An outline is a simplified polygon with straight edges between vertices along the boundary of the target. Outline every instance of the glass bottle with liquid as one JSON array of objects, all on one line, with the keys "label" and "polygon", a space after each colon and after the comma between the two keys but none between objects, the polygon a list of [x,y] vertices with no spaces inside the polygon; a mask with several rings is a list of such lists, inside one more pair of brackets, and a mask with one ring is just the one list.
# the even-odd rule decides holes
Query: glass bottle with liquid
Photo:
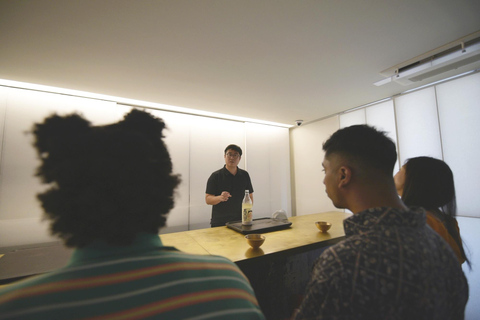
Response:
[{"label": "glass bottle with liquid", "polygon": [[242,203],[242,225],[252,225],[253,216],[252,215],[252,207],[253,205],[251,199],[249,195],[249,190],[245,190],[245,196]]}]

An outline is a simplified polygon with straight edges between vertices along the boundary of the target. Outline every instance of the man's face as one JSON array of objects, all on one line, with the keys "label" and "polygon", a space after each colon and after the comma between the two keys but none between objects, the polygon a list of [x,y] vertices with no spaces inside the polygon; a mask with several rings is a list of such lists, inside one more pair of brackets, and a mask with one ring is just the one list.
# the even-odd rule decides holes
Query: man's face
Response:
[{"label": "man's face", "polygon": [[240,154],[238,152],[231,149],[228,149],[224,156],[226,165],[231,167],[233,166],[237,166],[241,158]]},{"label": "man's face", "polygon": [[325,176],[323,182],[325,186],[325,190],[328,196],[331,200],[335,207],[340,208],[345,208],[341,204],[341,197],[339,191],[339,168],[340,166],[338,157],[334,155],[330,155],[327,157],[326,155],[322,163],[324,173],[325,171]]}]

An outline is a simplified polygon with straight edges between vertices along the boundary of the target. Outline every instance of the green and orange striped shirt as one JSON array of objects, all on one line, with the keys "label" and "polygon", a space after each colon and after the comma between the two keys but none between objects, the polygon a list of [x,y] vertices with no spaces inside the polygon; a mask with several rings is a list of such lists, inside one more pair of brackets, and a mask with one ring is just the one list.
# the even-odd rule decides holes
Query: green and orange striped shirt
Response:
[{"label": "green and orange striped shirt", "polygon": [[132,246],[118,247],[98,242],[87,247],[75,250],[67,266],[51,273],[31,278],[8,286],[0,291],[0,319],[159,319],[264,319],[253,291],[247,279],[234,263],[223,257],[185,254],[171,247],[164,247],[159,237],[153,234],[139,234]]}]

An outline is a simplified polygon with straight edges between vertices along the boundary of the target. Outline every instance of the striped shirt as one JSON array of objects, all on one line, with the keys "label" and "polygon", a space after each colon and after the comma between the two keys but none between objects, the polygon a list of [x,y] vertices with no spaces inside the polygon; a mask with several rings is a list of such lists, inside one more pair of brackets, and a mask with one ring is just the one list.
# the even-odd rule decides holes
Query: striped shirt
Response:
[{"label": "striped shirt", "polygon": [[109,246],[103,243],[95,243],[87,247],[75,250],[67,266],[51,273],[31,278],[8,286],[0,291],[0,319],[197,319],[264,319],[253,291],[248,281],[236,265],[224,257],[185,254],[171,247],[163,246],[159,237],[152,234],[139,234],[132,246],[122,247]]}]

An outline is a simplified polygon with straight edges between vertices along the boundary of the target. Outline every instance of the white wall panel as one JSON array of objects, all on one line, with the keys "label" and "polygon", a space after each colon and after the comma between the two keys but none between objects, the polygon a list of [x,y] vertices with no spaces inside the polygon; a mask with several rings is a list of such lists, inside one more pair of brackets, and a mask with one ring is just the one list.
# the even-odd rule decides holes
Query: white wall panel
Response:
[{"label": "white wall panel", "polygon": [[365,108],[360,109],[342,114],[339,117],[339,128],[343,128],[354,125],[362,124],[366,124],[366,117]]},{"label": "white wall panel", "polygon": [[[7,97],[8,89],[4,87],[0,86],[0,162],[1,160],[3,145],[3,135],[5,118],[6,106]],[[1,180],[1,172],[0,170],[0,182]]]},{"label": "white wall panel", "polygon": [[[30,130],[35,122],[40,122],[47,116],[55,112],[62,114],[72,113],[76,111],[80,112],[95,125],[118,121],[130,108],[117,107],[115,103],[101,101],[89,99],[10,88],[8,94],[5,117],[4,144],[1,166],[2,178],[0,182],[0,243],[4,246],[26,244],[35,239],[37,243],[53,240],[46,230],[48,225],[40,223],[42,216],[42,211],[36,199],[36,194],[45,188],[34,175],[35,170],[39,163],[32,143],[33,136],[25,133]],[[17,228],[11,228],[12,223],[14,224],[23,220]]]},{"label": "white wall panel", "polygon": [[174,207],[170,212],[168,217],[166,226],[160,230],[160,233],[166,233],[184,231],[188,230],[189,221],[190,191],[190,127],[193,121],[194,116],[170,112],[155,110],[147,110],[152,114],[163,119],[166,124],[166,129],[164,132],[165,139],[164,140],[166,144],[173,163],[173,173],[181,175],[181,182],[175,193],[175,203]]},{"label": "white wall panel", "polygon": [[401,166],[409,158],[420,156],[430,156],[435,158],[442,159],[442,151],[436,104],[435,87],[430,87],[395,98],[395,106],[398,134],[398,146]]},{"label": "white wall panel", "polygon": [[339,129],[339,118],[336,116],[330,118],[303,126],[291,130],[291,145],[293,153],[294,180],[296,216],[327,211],[337,210],[332,203],[326,194],[323,182],[324,176],[321,165],[324,157],[324,153],[322,149],[322,145],[333,133]]},{"label": "white wall panel", "polygon": [[[224,149],[230,144],[235,144],[241,147],[244,153],[239,164],[240,168],[245,169],[245,160],[247,157],[248,150],[245,150],[245,124],[240,122],[208,118],[196,116],[191,116],[194,117],[191,125],[190,142],[190,228],[194,229],[210,227],[211,211],[213,208],[205,203],[205,199],[206,183],[212,172],[222,168],[225,164],[224,157]],[[252,176],[252,183],[255,191],[255,180]]]},{"label": "white wall panel", "polygon": [[[392,100],[370,106],[366,108],[366,124],[374,127],[387,133],[387,136],[392,139],[397,147],[397,154],[398,152],[398,147],[396,130],[395,115],[394,108]],[[398,172],[399,166],[398,159],[394,168],[394,173]]]},{"label": "white wall panel", "polygon": [[461,236],[464,243],[464,248],[469,259],[472,265],[472,269],[470,270],[465,262],[462,266],[463,270],[467,279],[469,286],[469,297],[465,312],[465,320],[478,320],[480,313],[480,304],[477,302],[480,301],[480,272],[479,268],[480,264],[480,248],[478,245],[480,242],[480,235],[478,231],[480,230],[480,219],[472,217],[458,217],[458,222]]},{"label": "white wall panel", "polygon": [[258,124],[246,123],[246,146],[248,154],[247,165],[248,171],[254,183],[254,206],[253,208],[254,218],[270,217],[273,212],[282,209],[286,211],[288,216],[291,216],[290,172],[289,129]]},{"label": "white wall panel", "polygon": [[479,124],[480,118],[480,74],[475,74],[470,76],[454,80],[437,86],[437,92],[438,106],[444,154],[444,159],[454,172],[458,211],[460,215],[480,217],[480,203],[478,195],[480,190],[480,172],[478,164],[480,156],[480,128]]}]

